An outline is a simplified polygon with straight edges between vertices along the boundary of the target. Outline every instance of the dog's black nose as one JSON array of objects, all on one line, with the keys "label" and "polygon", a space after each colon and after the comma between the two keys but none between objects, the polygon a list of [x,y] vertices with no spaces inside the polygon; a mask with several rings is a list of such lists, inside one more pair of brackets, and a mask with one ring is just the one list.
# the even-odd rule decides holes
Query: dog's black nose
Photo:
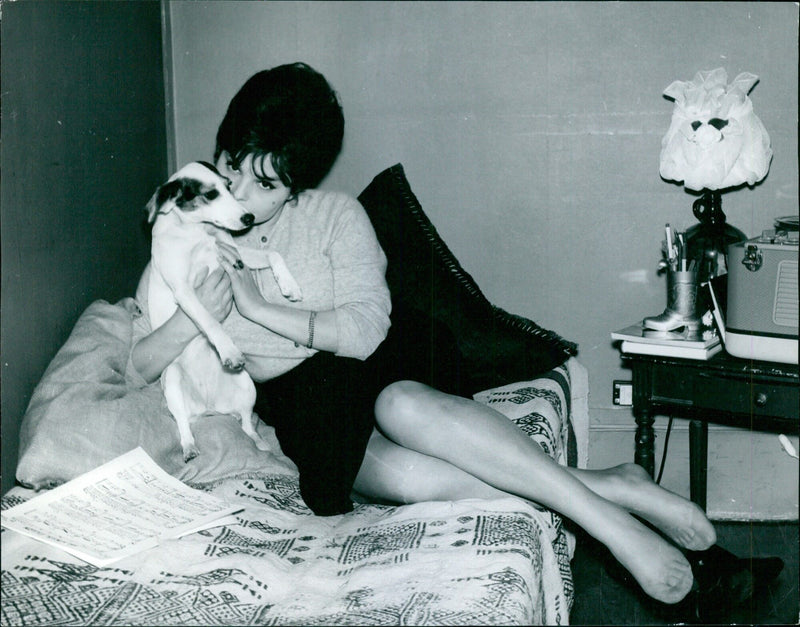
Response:
[{"label": "dog's black nose", "polygon": [[251,213],[247,213],[241,216],[241,222],[247,227],[251,226],[254,222],[255,216]]}]

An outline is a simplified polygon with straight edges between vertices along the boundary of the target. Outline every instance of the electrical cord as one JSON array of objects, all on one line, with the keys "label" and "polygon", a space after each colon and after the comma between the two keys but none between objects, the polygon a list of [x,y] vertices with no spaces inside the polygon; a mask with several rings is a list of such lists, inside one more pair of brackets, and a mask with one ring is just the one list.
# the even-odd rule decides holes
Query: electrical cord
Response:
[{"label": "electrical cord", "polygon": [[664,449],[663,447],[662,458],[656,483],[660,485],[665,465],[666,458],[671,430],[673,422],[673,417],[670,415],[665,436]]}]

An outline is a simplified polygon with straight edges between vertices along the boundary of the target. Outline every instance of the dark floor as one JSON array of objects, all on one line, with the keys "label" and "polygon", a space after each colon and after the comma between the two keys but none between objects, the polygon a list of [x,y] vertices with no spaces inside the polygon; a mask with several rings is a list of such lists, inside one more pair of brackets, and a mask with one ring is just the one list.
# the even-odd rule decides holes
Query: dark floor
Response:
[{"label": "dark floor", "polygon": [[604,547],[580,531],[576,532],[578,542],[572,566],[576,595],[570,622],[574,625],[659,625],[684,623],[697,624],[729,624],[796,625],[800,622],[798,551],[798,522],[778,523],[715,523],[719,546],[741,558],[776,556],[784,560],[784,567],[777,579],[768,586],[757,591],[748,602],[740,604],[726,603],[719,593],[703,601],[705,609],[699,611],[703,618],[699,618],[696,606],[689,602],[675,607],[653,601],[634,584],[625,584],[611,576],[604,564],[612,558]]}]

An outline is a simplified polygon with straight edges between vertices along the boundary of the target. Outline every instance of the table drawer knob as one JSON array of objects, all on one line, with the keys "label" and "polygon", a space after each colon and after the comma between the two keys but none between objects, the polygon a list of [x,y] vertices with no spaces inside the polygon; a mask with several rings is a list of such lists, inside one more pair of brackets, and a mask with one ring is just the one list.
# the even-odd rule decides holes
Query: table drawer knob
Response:
[{"label": "table drawer knob", "polygon": [[758,393],[755,398],[754,402],[757,407],[765,407],[767,403],[768,397],[765,393]]}]

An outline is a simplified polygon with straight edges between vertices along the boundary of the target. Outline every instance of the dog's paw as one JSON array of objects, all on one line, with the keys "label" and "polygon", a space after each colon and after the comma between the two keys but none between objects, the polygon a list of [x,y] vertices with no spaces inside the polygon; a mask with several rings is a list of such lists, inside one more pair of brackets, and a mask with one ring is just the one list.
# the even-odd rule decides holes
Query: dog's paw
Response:
[{"label": "dog's paw", "polygon": [[245,363],[243,359],[240,361],[234,361],[229,359],[225,359],[223,363],[224,368],[230,371],[235,372],[239,372],[243,370]]},{"label": "dog's paw", "polygon": [[293,302],[301,301],[303,298],[302,290],[292,275],[287,272],[278,272],[273,265],[274,276],[282,295],[290,301]]},{"label": "dog's paw", "polygon": [[243,418],[242,425],[243,431],[251,438],[258,449],[264,451],[270,451],[270,446],[267,441],[262,438],[256,431],[254,427],[255,423],[258,419],[254,413],[252,415],[252,421],[249,425]]},{"label": "dog's paw", "polygon": [[245,365],[245,355],[239,351],[234,349],[235,350],[222,352],[220,355],[221,362],[224,368],[230,371],[237,372],[241,371]]},{"label": "dog's paw", "polygon": [[271,450],[269,445],[266,441],[259,437],[255,438],[253,438],[255,444],[258,449],[262,451],[267,451]]},{"label": "dog's paw", "polygon": [[199,451],[195,444],[189,445],[191,446],[184,447],[183,452],[183,458],[185,463],[187,463],[199,455]]},{"label": "dog's paw", "polygon": [[295,302],[302,301],[303,297],[302,291],[300,287],[295,283],[289,284],[283,283],[285,284],[279,285],[282,295],[290,301]]}]

